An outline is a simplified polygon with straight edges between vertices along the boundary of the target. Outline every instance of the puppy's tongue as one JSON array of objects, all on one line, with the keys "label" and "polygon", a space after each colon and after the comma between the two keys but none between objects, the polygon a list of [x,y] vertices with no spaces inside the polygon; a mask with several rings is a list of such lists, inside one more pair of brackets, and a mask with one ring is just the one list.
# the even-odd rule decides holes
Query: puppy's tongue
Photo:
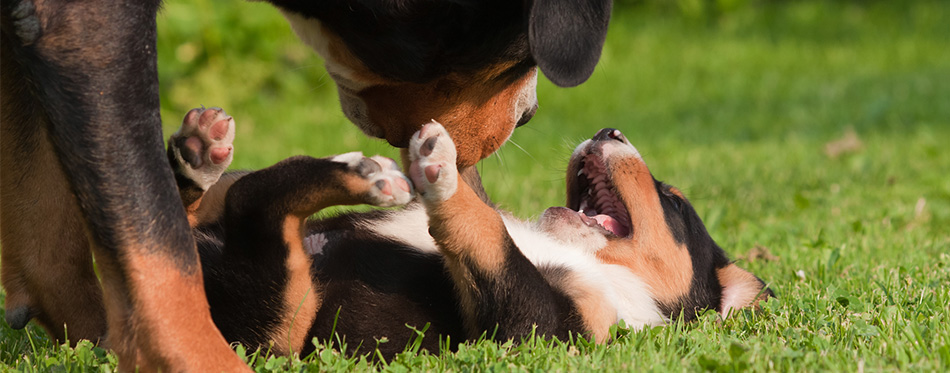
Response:
[{"label": "puppy's tongue", "polygon": [[612,217],[605,214],[601,214],[589,216],[582,213],[578,213],[585,221],[593,220],[600,226],[618,236],[623,237],[629,235],[629,229]]},{"label": "puppy's tongue", "polygon": [[607,215],[601,214],[592,217],[597,221],[598,224],[602,226],[609,231],[618,236],[623,237],[628,235],[628,230],[620,222],[613,218]]}]

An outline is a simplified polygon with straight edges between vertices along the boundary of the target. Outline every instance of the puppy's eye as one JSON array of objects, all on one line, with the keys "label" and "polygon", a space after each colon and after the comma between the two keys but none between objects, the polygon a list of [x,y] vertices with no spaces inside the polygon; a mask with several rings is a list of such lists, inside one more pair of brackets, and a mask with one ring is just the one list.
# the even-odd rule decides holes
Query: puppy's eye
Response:
[{"label": "puppy's eye", "polygon": [[681,201],[676,196],[672,195],[668,195],[668,197],[671,203],[675,209],[680,210],[681,210]]},{"label": "puppy's eye", "polygon": [[673,207],[677,210],[681,210],[682,201],[680,200],[678,196],[677,196],[668,189],[666,189],[663,193],[664,195]]}]

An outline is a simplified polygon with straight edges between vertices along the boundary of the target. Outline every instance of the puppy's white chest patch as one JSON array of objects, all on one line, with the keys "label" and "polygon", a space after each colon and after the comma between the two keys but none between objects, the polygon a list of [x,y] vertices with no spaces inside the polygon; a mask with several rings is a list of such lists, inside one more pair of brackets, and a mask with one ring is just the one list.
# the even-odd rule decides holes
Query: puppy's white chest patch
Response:
[{"label": "puppy's white chest patch", "polygon": [[515,243],[526,257],[537,267],[550,266],[565,268],[571,271],[576,277],[576,281],[581,281],[590,288],[598,290],[607,302],[615,308],[617,315],[617,321],[624,320],[628,327],[638,329],[648,325],[660,325],[668,321],[662,315],[645,282],[628,269],[618,265],[605,264],[596,259],[590,251],[583,248],[566,245],[535,229],[532,224],[508,217],[503,216],[506,227]]}]

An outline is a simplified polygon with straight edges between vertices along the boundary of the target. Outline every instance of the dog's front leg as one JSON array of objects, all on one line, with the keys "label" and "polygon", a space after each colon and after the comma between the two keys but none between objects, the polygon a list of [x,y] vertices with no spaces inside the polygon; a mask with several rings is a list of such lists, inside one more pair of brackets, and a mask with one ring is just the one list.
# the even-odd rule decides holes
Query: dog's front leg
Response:
[{"label": "dog's front leg", "polygon": [[471,337],[476,337],[485,332],[499,340],[516,339],[529,335],[535,326],[539,335],[566,337],[569,331],[582,331],[582,323],[570,298],[547,282],[538,269],[523,255],[510,236],[499,213],[480,199],[478,195],[462,180],[456,167],[456,149],[448,134],[440,124],[433,122],[426,125],[412,137],[409,150],[411,160],[410,175],[425,204],[429,217],[429,231],[446,257],[446,265],[456,285],[466,325]]}]

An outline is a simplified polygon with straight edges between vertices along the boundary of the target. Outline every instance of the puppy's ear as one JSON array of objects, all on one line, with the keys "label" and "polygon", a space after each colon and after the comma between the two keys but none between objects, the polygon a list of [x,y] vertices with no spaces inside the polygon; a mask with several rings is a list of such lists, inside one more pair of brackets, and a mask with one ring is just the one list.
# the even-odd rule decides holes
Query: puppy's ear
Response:
[{"label": "puppy's ear", "polygon": [[722,288],[722,301],[719,311],[725,319],[734,310],[753,305],[757,305],[758,301],[763,301],[770,297],[774,297],[774,293],[770,289],[766,288],[764,282],[751,273],[740,268],[734,264],[730,264],[717,270],[717,275]]},{"label": "puppy's ear", "polygon": [[606,36],[613,0],[528,0],[529,6],[528,34],[531,53],[541,70],[549,80],[562,87],[571,87],[581,84],[590,77],[599,59]]}]

